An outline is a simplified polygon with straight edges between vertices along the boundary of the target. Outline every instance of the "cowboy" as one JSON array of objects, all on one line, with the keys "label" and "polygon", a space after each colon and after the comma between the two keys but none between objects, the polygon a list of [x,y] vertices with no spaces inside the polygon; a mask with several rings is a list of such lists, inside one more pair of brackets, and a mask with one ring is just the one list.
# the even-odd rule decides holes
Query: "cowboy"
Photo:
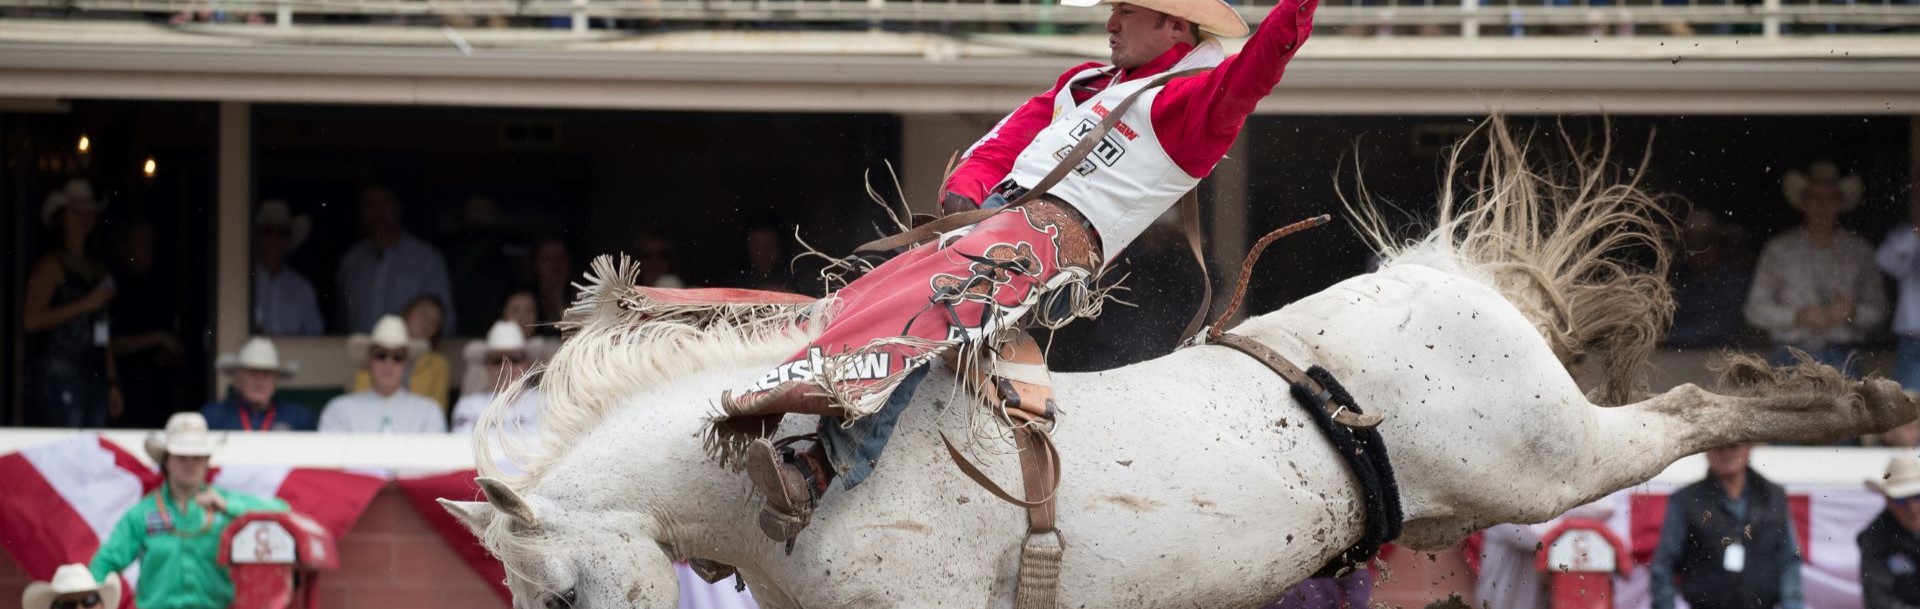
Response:
[{"label": "cowboy", "polygon": [[[519,323],[509,320],[499,320],[490,329],[484,343],[470,343],[466,357],[469,368],[483,368],[489,372],[486,387],[472,387],[473,391],[462,396],[454,408],[452,430],[455,435],[471,434],[475,425],[499,392],[526,372],[531,364],[527,339]],[[519,393],[512,404],[504,406],[509,409],[507,427],[513,433],[533,435],[537,432],[541,398],[539,391],[530,384]]]},{"label": "cowboy", "polygon": [[287,511],[288,505],[280,499],[255,497],[211,486],[208,479],[213,443],[205,420],[199,413],[174,413],[163,432],[148,436],[145,449],[159,466],[165,484],[137,501],[114,527],[110,536],[93,557],[89,569],[94,579],[104,579],[138,561],[141,567],[135,602],[141,609],[210,609],[230,606],[235,595],[227,570],[218,563],[221,535],[235,517],[254,511]]},{"label": "cowboy", "polygon": [[1908,609],[1920,606],[1920,456],[1902,454],[1891,459],[1883,479],[1866,481],[1868,485],[1886,498],[1886,508],[1856,537],[1859,548],[1864,609]]},{"label": "cowboy", "polygon": [[118,609],[122,586],[118,578],[110,577],[104,582],[96,581],[84,564],[68,564],[59,567],[50,581],[30,583],[23,592],[21,607],[27,609]]},{"label": "cowboy", "polygon": [[396,316],[386,315],[376,322],[370,335],[355,334],[348,339],[347,351],[357,367],[366,368],[370,381],[369,389],[333,398],[324,409],[318,427],[323,432],[362,433],[446,433],[446,422],[439,407],[431,400],[409,392],[403,386],[409,362],[427,349],[426,341],[409,337],[406,323]]},{"label": "cowboy", "polygon": [[311,219],[305,214],[293,216],[286,201],[270,199],[263,202],[255,214],[255,264],[253,270],[253,323],[256,332],[269,335],[315,335],[324,333],[315,290],[306,276],[286,265],[286,256],[303,244],[311,230]]},{"label": "cowboy", "polygon": [[1882,278],[1875,272],[1874,247],[1864,239],[1839,225],[1840,216],[1860,205],[1863,180],[1857,175],[1841,176],[1837,166],[1828,161],[1814,162],[1807,172],[1789,171],[1783,179],[1783,196],[1806,220],[1802,226],[1771,239],[1761,254],[1745,308],[1747,322],[1769,334],[1777,346],[1771,360],[1778,365],[1794,363],[1793,348],[1805,352],[1822,362],[1852,374],[1854,347],[1886,319],[1888,310]]},{"label": "cowboy", "polygon": [[216,360],[216,369],[232,379],[233,390],[227,399],[205,405],[201,411],[211,429],[247,431],[314,431],[318,425],[315,413],[306,406],[277,399],[276,392],[278,382],[292,376],[298,369],[298,362],[282,362],[272,341],[264,337],[254,337],[247,341],[236,354],[224,354]]},{"label": "cowboy", "polygon": [[[789,541],[805,526],[815,503],[837,477],[849,489],[871,473],[897,417],[930,360],[960,345],[1008,341],[1018,349],[1032,348],[1018,328],[1030,309],[1050,313],[1043,321],[1086,314],[1090,280],[1158,217],[1198,185],[1225,153],[1255,106],[1278,84],[1284,68],[1308,36],[1317,0],[1288,0],[1275,7],[1238,56],[1226,57],[1217,38],[1244,36],[1249,29],[1233,8],[1220,0],[1104,0],[1113,4],[1107,27],[1112,64],[1085,63],[1066,71],[1048,91],[1024,103],[971,148],[945,184],[942,208],[961,213],[1017,201],[998,214],[893,258],[837,292],[823,332],[815,341],[752,385],[722,400],[728,416],[746,418],[784,413],[820,414],[820,442],[798,452],[758,439],[746,451],[746,469],[766,501],[759,523],[775,541]],[[1108,131],[1090,139],[1091,152],[1058,172],[1061,159],[1104,123]],[[1066,4],[1091,7],[1102,0],[1066,0]]]}]

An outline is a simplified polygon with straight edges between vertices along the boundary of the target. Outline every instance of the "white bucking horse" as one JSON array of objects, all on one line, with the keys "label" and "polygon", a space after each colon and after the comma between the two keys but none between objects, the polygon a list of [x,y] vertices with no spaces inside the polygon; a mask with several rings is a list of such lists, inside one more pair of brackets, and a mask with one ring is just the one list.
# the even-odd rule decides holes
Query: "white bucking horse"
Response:
[{"label": "white bucking horse", "polygon": [[[1380,430],[1397,476],[1404,515],[1402,546],[1437,551],[1492,523],[1534,523],[1655,475],[1682,456],[1737,442],[1815,442],[1882,430],[1915,418],[1914,406],[1891,380],[1847,381],[1825,366],[1772,370],[1741,360],[1726,366],[1739,397],[1685,385],[1651,397],[1635,389],[1652,346],[1671,316],[1658,204],[1629,185],[1607,185],[1603,163],[1576,160],[1554,176],[1528,170],[1524,150],[1495,119],[1483,132],[1489,144],[1477,170],[1453,162],[1451,174],[1478,175],[1458,203],[1449,178],[1433,230],[1420,239],[1396,242],[1369,203],[1351,210],[1385,262],[1380,268],[1232,328],[1296,362],[1327,368],[1370,414],[1385,415]],[[806,343],[789,319],[740,316],[682,324],[632,310],[631,275],[602,262],[571,315],[575,332],[535,381],[548,399],[536,441],[478,440],[486,502],[443,502],[505,562],[517,609],[675,608],[679,592],[673,561],[697,557],[734,566],[764,607],[1005,608],[1013,604],[1026,515],[961,475],[945,454],[938,432],[973,437],[971,456],[991,475],[1017,489],[1017,456],[975,413],[948,374],[930,374],[902,419],[875,474],[854,490],[831,490],[790,552],[760,535],[748,481],[710,456],[709,422],[721,391],[743,385]],[[1362,500],[1353,476],[1277,375],[1245,354],[1218,346],[1190,346],[1158,359],[1104,372],[1055,375],[1062,477],[1058,489],[1061,607],[1257,607],[1307,576],[1362,536]],[[1590,401],[1568,370],[1575,358],[1603,362],[1606,379]],[[1643,253],[1638,267],[1605,257],[1624,247]],[[791,416],[786,433],[814,423]]]}]

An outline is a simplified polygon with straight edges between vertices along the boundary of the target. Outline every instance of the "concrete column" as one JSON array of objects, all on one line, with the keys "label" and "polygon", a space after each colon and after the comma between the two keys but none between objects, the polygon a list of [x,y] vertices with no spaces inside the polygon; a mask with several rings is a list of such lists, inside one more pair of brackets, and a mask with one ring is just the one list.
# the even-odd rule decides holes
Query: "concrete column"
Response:
[{"label": "concrete column", "polygon": [[[958,114],[915,114],[902,114],[902,148],[900,165],[895,168],[899,175],[904,197],[917,213],[936,213],[941,187],[949,161],[984,135],[997,119]],[[883,168],[876,168],[870,178],[877,184],[889,178],[881,173]]]},{"label": "concrete column", "polygon": [[[1248,224],[1250,197],[1247,134],[1243,132],[1235,141],[1225,157],[1215,168],[1207,181],[1211,190],[1211,216],[1203,220],[1208,226],[1209,270],[1214,281],[1214,311],[1220,311],[1230,298],[1240,263],[1251,245]],[[1235,317],[1242,319],[1245,315],[1244,307]]]},{"label": "concrete column", "polygon": [[[250,103],[227,101],[219,104],[216,152],[216,191],[215,212],[216,230],[214,298],[214,353],[235,353],[248,336],[251,310],[250,289],[251,233],[249,229],[252,192]],[[224,395],[226,388],[224,377],[214,375],[215,395]]]}]

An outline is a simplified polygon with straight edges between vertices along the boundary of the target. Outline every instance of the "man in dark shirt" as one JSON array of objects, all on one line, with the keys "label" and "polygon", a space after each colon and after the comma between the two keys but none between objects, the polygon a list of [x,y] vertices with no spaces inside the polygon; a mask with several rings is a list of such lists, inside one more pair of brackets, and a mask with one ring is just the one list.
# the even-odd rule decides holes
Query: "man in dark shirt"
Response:
[{"label": "man in dark shirt", "polygon": [[1861,554],[1860,562],[1864,609],[1920,609],[1920,540],[1920,473],[1920,455],[1902,454],[1890,460],[1884,479],[1867,481],[1886,497],[1887,507],[1856,537]]},{"label": "man in dark shirt", "polygon": [[278,381],[293,374],[297,366],[292,362],[281,362],[273,343],[264,337],[256,337],[249,340],[236,355],[223,355],[215,366],[233,379],[233,389],[227,399],[208,404],[201,411],[211,430],[250,431],[315,431],[318,417],[313,410],[305,406],[280,400],[275,394]]},{"label": "man in dark shirt", "polygon": [[1673,609],[1676,590],[1695,609],[1803,609],[1799,553],[1785,491],[1749,468],[1750,444],[1707,451],[1709,476],[1670,495],[1659,543],[1651,567],[1651,606],[1655,609]]}]

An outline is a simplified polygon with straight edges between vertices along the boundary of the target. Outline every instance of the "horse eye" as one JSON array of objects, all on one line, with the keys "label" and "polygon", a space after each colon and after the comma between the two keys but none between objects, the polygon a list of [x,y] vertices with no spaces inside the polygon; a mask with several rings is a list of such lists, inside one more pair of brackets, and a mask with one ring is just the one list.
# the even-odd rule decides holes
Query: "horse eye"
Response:
[{"label": "horse eye", "polygon": [[571,588],[562,593],[548,596],[545,602],[546,609],[571,609],[576,606],[577,595],[577,591]]}]

